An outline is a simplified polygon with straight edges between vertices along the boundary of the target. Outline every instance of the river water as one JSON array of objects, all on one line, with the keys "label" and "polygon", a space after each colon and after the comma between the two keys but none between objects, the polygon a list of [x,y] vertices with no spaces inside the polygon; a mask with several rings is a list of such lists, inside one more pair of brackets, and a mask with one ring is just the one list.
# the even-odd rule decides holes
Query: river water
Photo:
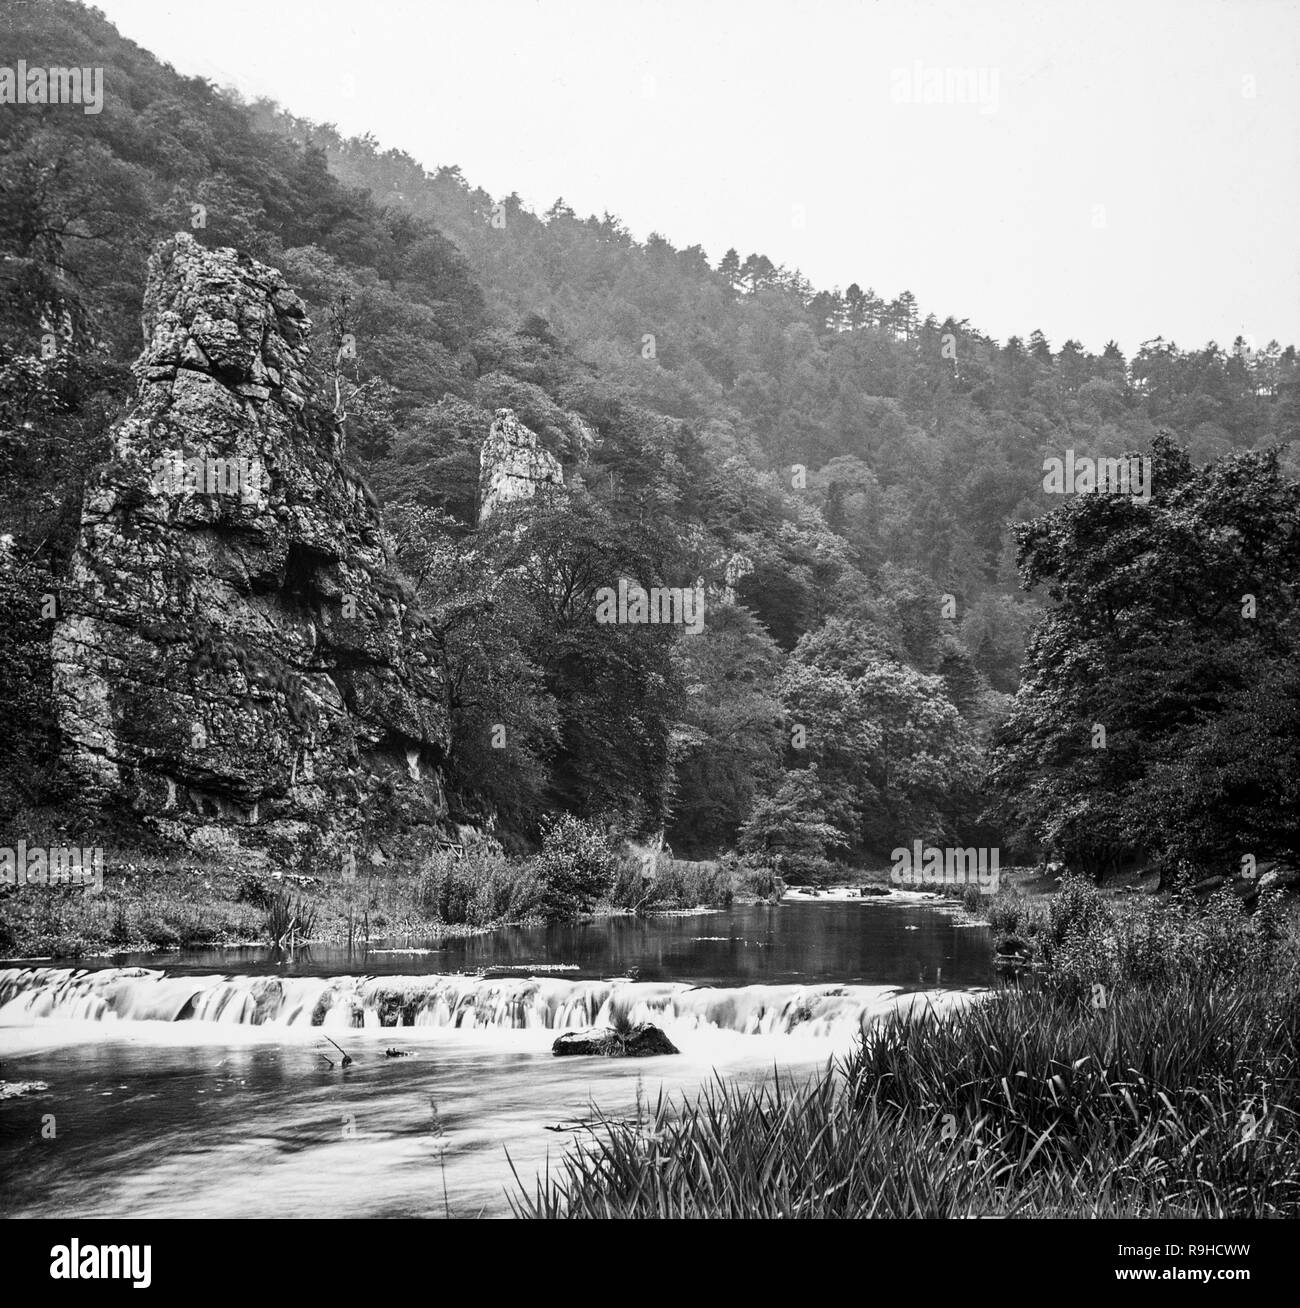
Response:
[{"label": "river water", "polygon": [[[357,955],[335,950],[300,951],[291,958],[263,950],[210,951],[90,961],[77,970],[56,962],[0,965],[0,1181],[0,1214],[8,1216],[340,1216],[505,1214],[515,1186],[510,1162],[527,1181],[584,1134],[595,1110],[628,1116],[639,1100],[692,1095],[715,1075],[752,1080],[813,1072],[850,1049],[865,1023],[901,1004],[951,1004],[991,981],[989,934],[917,902],[824,899],[646,919],[617,918],[560,927],[504,930],[466,940],[391,946]],[[604,1024],[615,1011],[662,1026],[683,1053],[646,1060],[556,1058],[549,1052],[558,1030]]]}]

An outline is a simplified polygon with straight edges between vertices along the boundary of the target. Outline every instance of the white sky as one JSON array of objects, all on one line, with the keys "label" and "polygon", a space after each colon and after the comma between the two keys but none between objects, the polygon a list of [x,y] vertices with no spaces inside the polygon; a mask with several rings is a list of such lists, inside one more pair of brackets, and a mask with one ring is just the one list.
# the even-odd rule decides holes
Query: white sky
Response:
[{"label": "white sky", "polygon": [[[714,263],[729,245],[802,270],[819,288],[858,282],[888,297],[910,288],[923,312],[953,313],[1001,340],[1041,326],[1055,347],[1073,335],[1094,351],[1114,336],[1128,353],[1158,333],[1187,347],[1244,334],[1252,344],[1300,342],[1300,4],[1295,0],[419,0],[227,0],[216,6],[171,0],[95,0],[123,33],[181,71],[275,99],[293,112],[407,151],[427,167],[458,163],[469,181],[499,197],[513,190],[540,212],[560,195],[581,215],[612,211],[640,238],[656,230],[679,246],[701,243]],[[983,69],[994,105],[897,103],[893,71]]]}]

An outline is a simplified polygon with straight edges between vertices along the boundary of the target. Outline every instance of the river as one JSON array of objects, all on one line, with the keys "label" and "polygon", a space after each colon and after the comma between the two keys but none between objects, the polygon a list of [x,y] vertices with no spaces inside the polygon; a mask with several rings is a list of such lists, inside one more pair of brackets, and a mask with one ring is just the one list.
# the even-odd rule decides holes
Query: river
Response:
[{"label": "river", "polygon": [[[89,960],[76,969],[57,961],[0,965],[0,1096],[0,1184],[0,1214],[7,1216],[463,1216],[508,1214],[514,1167],[527,1180],[583,1135],[594,1109],[625,1116],[661,1095],[692,1095],[715,1075],[744,1079],[810,1073],[851,1049],[865,1022],[903,1003],[955,1003],[992,980],[989,934],[921,903],[825,897],[711,912],[497,931],[463,940],[394,945],[366,952],[231,950]],[[605,1023],[613,1010],[660,1024],[683,1053],[646,1060],[555,1058],[549,1050],[558,1030]]]}]

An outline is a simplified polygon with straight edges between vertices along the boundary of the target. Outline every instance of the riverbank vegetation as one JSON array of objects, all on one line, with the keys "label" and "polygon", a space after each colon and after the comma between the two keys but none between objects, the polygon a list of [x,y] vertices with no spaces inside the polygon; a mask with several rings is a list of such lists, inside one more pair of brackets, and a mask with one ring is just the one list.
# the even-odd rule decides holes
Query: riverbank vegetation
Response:
[{"label": "riverbank vegetation", "polygon": [[1152,1217],[1300,1217],[1300,941],[1295,914],[1276,896],[1251,915],[1224,898],[1204,910],[1184,901],[1110,897],[1076,879],[1016,924],[1036,945],[1043,969],[949,1016],[897,1015],[869,1029],[858,1051],[825,1076],[799,1083],[778,1079],[757,1088],[719,1083],[691,1102],[660,1101],[637,1122],[606,1122],[543,1178],[522,1178],[513,1202],[517,1214],[549,1217]]},{"label": "riverbank vegetation", "polygon": [[650,877],[642,858],[596,824],[564,814],[546,825],[540,852],[530,856],[509,856],[488,836],[463,848],[413,846],[384,864],[359,867],[351,879],[284,872],[267,861],[186,855],[163,849],[125,852],[112,858],[100,894],[76,887],[0,888],[0,954],[12,957],[82,957],[89,954],[248,944],[359,944],[381,939],[421,939],[503,926],[569,920],[593,914],[727,907],[735,900],[779,899],[784,886],[769,868],[745,863],[735,856],[701,863],[657,857]]}]

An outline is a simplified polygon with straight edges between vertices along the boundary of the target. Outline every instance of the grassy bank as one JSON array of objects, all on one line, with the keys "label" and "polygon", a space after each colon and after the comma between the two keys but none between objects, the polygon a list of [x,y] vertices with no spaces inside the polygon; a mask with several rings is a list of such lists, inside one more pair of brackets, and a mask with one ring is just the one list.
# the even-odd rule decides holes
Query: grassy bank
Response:
[{"label": "grassy bank", "polygon": [[940,1021],[902,1015],[877,1026],[845,1064],[815,1081],[750,1088],[718,1084],[694,1102],[658,1105],[640,1123],[609,1124],[537,1183],[520,1187],[515,1210],[528,1216],[825,1216],[1300,1216],[1300,987],[1295,910],[1270,902],[1251,915],[1224,901],[1203,910],[1179,901],[1116,903],[1090,886],[1068,880],[1059,896],[1018,906],[1036,921],[1033,950],[1044,966],[1017,985]]},{"label": "grassy bank", "polygon": [[436,936],[449,930],[418,901],[418,880],[407,872],[382,869],[372,877],[361,876],[350,889],[343,881],[250,870],[221,861],[175,853],[123,852],[105,872],[103,891],[95,895],[78,888],[32,886],[0,890],[0,956],[78,958],[94,954],[270,943],[296,917],[295,943],[344,943],[348,938],[350,922],[354,939],[387,934]]},{"label": "grassy bank", "polygon": [[413,849],[381,866],[362,865],[350,883],[338,873],[305,876],[253,858],[209,857],[162,849],[115,850],[106,867],[102,892],[93,895],[81,888],[40,886],[0,887],[0,957],[73,959],[108,953],[287,942],[301,944],[461,935],[511,924],[527,924],[612,913],[729,906],[733,901],[780,897],[780,883],[766,870],[745,865],[733,858],[698,863],[662,858],[652,879],[644,878],[642,864],[593,825],[562,817],[547,830],[537,855],[509,858],[491,839],[461,851],[438,848]]}]

